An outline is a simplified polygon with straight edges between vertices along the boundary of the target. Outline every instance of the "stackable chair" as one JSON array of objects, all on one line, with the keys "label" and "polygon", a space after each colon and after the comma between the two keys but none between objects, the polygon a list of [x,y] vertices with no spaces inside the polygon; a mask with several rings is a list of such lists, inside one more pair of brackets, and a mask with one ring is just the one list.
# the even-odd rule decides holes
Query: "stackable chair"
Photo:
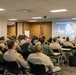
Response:
[{"label": "stackable chair", "polygon": [[30,66],[30,73],[36,75],[52,75],[52,74],[51,70],[47,72],[46,73],[45,65],[41,64],[34,64],[30,62],[28,62]]},{"label": "stackable chair", "polygon": [[16,61],[5,61],[4,59],[4,61],[6,68],[7,71],[6,71],[5,75],[9,75],[7,74],[11,75],[12,74],[21,75],[21,71],[19,67],[18,69],[18,65]]}]

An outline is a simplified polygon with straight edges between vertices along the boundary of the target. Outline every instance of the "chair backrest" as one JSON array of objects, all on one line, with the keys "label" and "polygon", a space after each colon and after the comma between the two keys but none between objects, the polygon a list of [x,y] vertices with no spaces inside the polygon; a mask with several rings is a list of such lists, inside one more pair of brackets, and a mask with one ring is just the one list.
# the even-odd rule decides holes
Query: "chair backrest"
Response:
[{"label": "chair backrest", "polygon": [[32,74],[39,75],[47,75],[45,68],[46,67],[42,64],[34,64],[30,62],[28,62],[30,66],[30,71]]},{"label": "chair backrest", "polygon": [[73,48],[70,46],[64,46],[63,44],[63,48]]},{"label": "chair backrest", "polygon": [[60,53],[59,49],[51,49],[55,52],[56,52]]},{"label": "chair backrest", "polygon": [[26,58],[27,60],[27,58],[30,53],[29,51],[28,53],[28,46],[31,44],[27,43],[25,43],[22,45],[21,46],[22,53],[21,53],[25,60]]},{"label": "chair backrest", "polygon": [[8,71],[15,74],[19,74],[20,72],[20,68],[19,70],[18,65],[16,61],[6,61],[4,60],[5,65]]},{"label": "chair backrest", "polygon": [[21,45],[21,48],[23,52],[27,52],[28,50],[29,43],[23,43],[25,44]]}]

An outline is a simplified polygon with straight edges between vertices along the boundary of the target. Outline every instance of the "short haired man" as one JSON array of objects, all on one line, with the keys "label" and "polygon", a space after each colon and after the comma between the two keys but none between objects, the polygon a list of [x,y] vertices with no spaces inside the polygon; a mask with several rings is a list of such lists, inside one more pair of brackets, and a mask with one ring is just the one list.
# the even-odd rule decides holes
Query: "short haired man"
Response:
[{"label": "short haired man", "polygon": [[57,38],[53,38],[53,42],[51,43],[50,43],[49,47],[52,49],[56,49],[61,50],[61,47],[59,43],[57,43]]},{"label": "short haired man", "polygon": [[61,70],[61,68],[59,67],[55,67],[52,62],[50,58],[46,55],[43,53],[42,52],[42,48],[40,44],[37,44],[35,47],[35,49],[36,53],[33,53],[29,55],[27,61],[28,61],[34,64],[44,64],[46,69],[46,73],[49,69],[50,67],[54,73],[55,72]]},{"label": "short haired man", "polygon": [[16,47],[13,41],[11,41],[6,45],[8,46],[8,50],[4,55],[4,60],[9,61],[16,61],[18,64],[20,69],[21,66],[22,67],[27,68],[28,67],[27,63],[22,56],[22,55],[15,50],[16,48]]}]

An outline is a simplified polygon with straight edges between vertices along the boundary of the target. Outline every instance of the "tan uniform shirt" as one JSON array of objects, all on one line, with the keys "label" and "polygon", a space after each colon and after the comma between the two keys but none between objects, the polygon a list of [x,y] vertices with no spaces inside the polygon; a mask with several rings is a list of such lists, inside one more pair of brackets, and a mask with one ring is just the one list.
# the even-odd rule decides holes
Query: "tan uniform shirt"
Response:
[{"label": "tan uniform shirt", "polygon": [[4,43],[0,43],[0,47],[4,48],[2,49],[6,48],[6,45]]},{"label": "tan uniform shirt", "polygon": [[11,49],[7,51],[4,55],[4,59],[7,61],[17,61],[18,65],[20,66],[20,65],[24,67],[25,68],[29,67],[28,66],[27,63],[22,56],[22,55],[14,50]]},{"label": "tan uniform shirt", "polygon": [[61,47],[60,44],[56,43],[50,43],[49,47],[52,49],[60,49],[61,51]]},{"label": "tan uniform shirt", "polygon": [[17,45],[19,44],[15,42],[16,48],[17,50],[21,51],[21,49],[19,45]]},{"label": "tan uniform shirt", "polygon": [[72,43],[69,41],[67,41],[62,44],[65,46],[67,46],[74,47]]},{"label": "tan uniform shirt", "polygon": [[75,39],[71,41],[73,44],[76,44],[76,39]]},{"label": "tan uniform shirt", "polygon": [[22,44],[26,43],[26,40],[23,39],[23,41],[22,39],[20,45],[24,45]]},{"label": "tan uniform shirt", "polygon": [[[50,58],[46,55],[42,53],[32,53],[34,54],[30,54],[28,57],[27,61],[29,61],[34,64],[44,64],[46,69],[47,72],[48,70],[48,66],[50,68],[54,68],[54,66]],[[56,67],[53,71],[59,70],[60,68],[61,67]]]}]

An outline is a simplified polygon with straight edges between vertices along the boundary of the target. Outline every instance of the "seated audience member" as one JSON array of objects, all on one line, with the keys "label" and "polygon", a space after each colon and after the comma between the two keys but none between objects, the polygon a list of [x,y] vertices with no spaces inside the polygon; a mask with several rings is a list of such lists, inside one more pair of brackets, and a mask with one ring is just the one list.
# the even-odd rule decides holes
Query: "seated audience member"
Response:
[{"label": "seated audience member", "polygon": [[55,67],[52,62],[50,58],[46,55],[43,53],[42,54],[42,49],[41,45],[37,44],[35,47],[35,49],[36,53],[33,53],[28,56],[27,62],[30,62],[34,64],[41,64],[45,65],[46,71],[46,72],[50,69],[48,68],[52,69],[53,73],[54,72],[61,70],[61,68],[59,67]]},{"label": "seated audience member", "polygon": [[52,49],[56,49],[60,50],[61,53],[61,47],[59,43],[57,43],[57,38],[53,38],[53,41],[54,42],[50,43],[49,47]]},{"label": "seated audience member", "polygon": [[0,37],[0,48],[1,46],[4,54],[5,50],[6,52],[8,48],[4,43],[4,38],[2,37]]},{"label": "seated audience member", "polygon": [[46,44],[49,44],[49,42],[47,41],[45,36],[42,36],[42,39],[44,39]]},{"label": "seated audience member", "polygon": [[[11,37],[14,39],[12,40],[16,40],[15,41],[20,47],[20,38],[15,35]],[[20,37],[21,37],[21,36],[20,35]]]},{"label": "seated audience member", "polygon": [[34,46],[34,41],[36,40],[36,36],[35,34],[32,38],[31,42]]},{"label": "seated audience member", "polygon": [[22,67],[24,69],[28,67],[27,63],[24,59],[21,54],[16,51],[16,47],[14,42],[12,41],[11,41],[6,45],[8,46],[8,50],[4,55],[4,60],[7,61],[16,61],[18,64],[20,69]]},{"label": "seated audience member", "polygon": [[21,49],[22,53],[21,53],[23,56],[25,60],[26,60],[28,56],[30,53],[34,53],[35,52],[34,47],[31,43],[31,41],[28,37],[26,40],[26,44],[25,42],[22,46],[21,44]]},{"label": "seated audience member", "polygon": [[30,39],[28,39],[30,38],[26,39],[26,43],[29,43],[28,48],[28,52],[30,53],[34,53],[35,52],[34,47],[32,44]]},{"label": "seated audience member", "polygon": [[76,37],[71,41],[73,45],[76,45]]},{"label": "seated audience member", "polygon": [[34,44],[32,45],[41,44],[40,40],[41,38],[36,37],[36,40],[34,40]]},{"label": "seated audience member", "polygon": [[74,47],[69,38],[70,37],[67,37],[65,43],[64,41],[63,46],[69,47],[73,48]]},{"label": "seated audience member", "polygon": [[0,49],[0,65],[4,66],[2,65],[4,65],[3,60],[3,54],[1,48]]},{"label": "seated audience member", "polygon": [[51,36],[48,40],[49,44],[50,43],[52,42],[52,38]]},{"label": "seated audience member", "polygon": [[35,45],[40,44],[42,43],[40,41],[36,41]]},{"label": "seated audience member", "polygon": [[26,43],[27,36],[26,35],[22,35],[22,37],[20,45],[24,45],[22,44]]},{"label": "seated audience member", "polygon": [[20,33],[18,37],[18,41],[20,44],[22,37],[22,35]]},{"label": "seated audience member", "polygon": [[16,50],[19,51],[21,51],[21,49],[18,43],[17,42],[16,35],[15,37],[14,35],[13,40],[16,46]]},{"label": "seated audience member", "polygon": [[[74,47],[70,40],[69,41],[69,37],[66,37],[66,40],[63,44],[63,49],[65,47],[70,48],[74,48]],[[68,60],[70,59],[68,59],[71,54],[72,56],[72,52],[63,52],[64,56],[63,54],[64,58],[64,63],[68,63]]]},{"label": "seated audience member", "polygon": [[61,40],[59,35],[57,38],[58,43],[61,44]]},{"label": "seated audience member", "polygon": [[61,40],[61,44],[63,45],[63,44],[66,40],[64,36]]},{"label": "seated audience member", "polygon": [[34,44],[32,45],[35,45],[38,41],[38,37],[36,37],[35,41],[34,39]]},{"label": "seated audience member", "polygon": [[12,38],[9,34],[8,35],[7,33],[7,37],[4,42],[6,44],[13,39]]},{"label": "seated audience member", "polygon": [[30,39],[28,37],[26,40],[26,44],[25,42],[22,46],[21,44],[21,48],[23,52],[27,52],[31,53],[35,52],[34,47],[32,44]]},{"label": "seated audience member", "polygon": [[54,54],[52,49],[50,48],[48,44],[45,43],[45,39],[43,38],[41,38],[40,43],[41,41],[41,45],[43,49],[43,53],[47,55],[53,55]]},{"label": "seated audience member", "polygon": [[[54,55],[54,54],[53,50],[49,47],[49,45],[45,43],[45,39],[43,38],[41,38],[40,43],[41,41],[41,45],[43,49],[43,51],[42,52],[48,56],[50,56]],[[54,64],[57,63],[56,59],[52,58],[51,59]]]}]

